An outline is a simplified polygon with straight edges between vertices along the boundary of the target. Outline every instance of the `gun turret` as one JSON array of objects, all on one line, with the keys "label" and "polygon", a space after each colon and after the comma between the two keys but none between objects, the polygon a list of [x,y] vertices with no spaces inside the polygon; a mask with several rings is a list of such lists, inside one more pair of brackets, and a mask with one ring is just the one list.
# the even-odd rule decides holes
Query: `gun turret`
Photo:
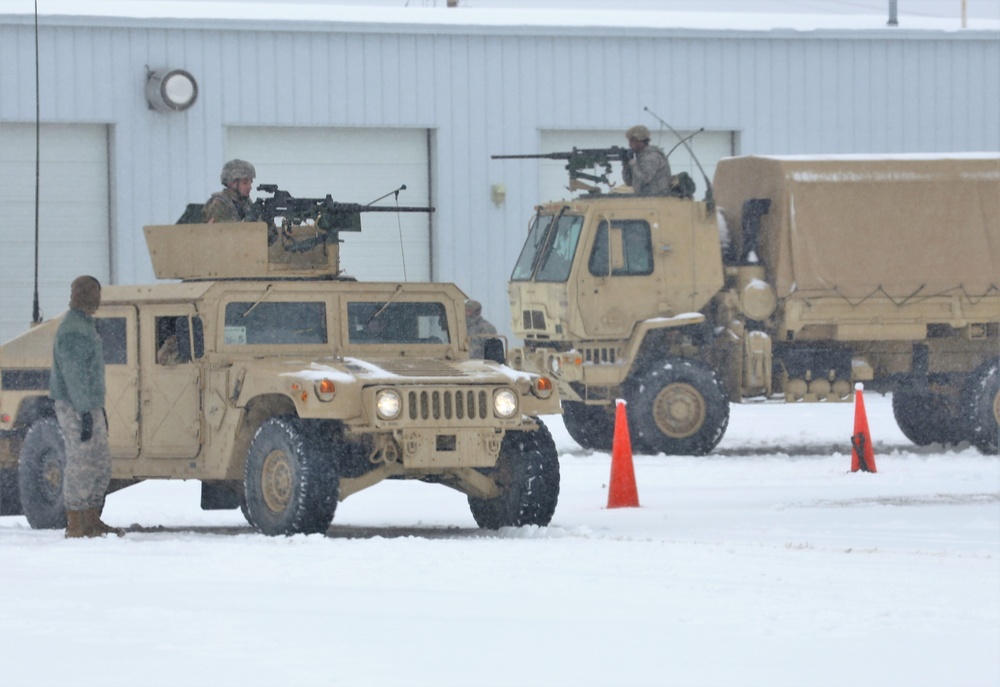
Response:
[{"label": "gun turret", "polygon": [[406,189],[404,185],[366,205],[334,201],[329,193],[325,198],[297,198],[273,184],[260,184],[256,189],[271,196],[256,200],[242,222],[204,223],[202,205],[190,204],[176,225],[151,226],[144,229],[157,278],[188,279],[342,277],[339,261],[340,231],[361,231],[360,214],[372,212],[434,212],[434,207],[376,206],[375,202]]},{"label": "gun turret", "polygon": [[[541,159],[566,160],[571,190],[583,189],[592,191],[596,189],[581,183],[580,180],[584,180],[604,184],[610,187],[615,185],[607,176],[612,172],[611,162],[627,162],[633,155],[632,151],[628,148],[617,146],[602,149],[579,149],[574,147],[571,151],[540,154],[492,155],[491,159]],[[604,172],[600,174],[594,174],[583,172],[582,170],[604,166]]]}]

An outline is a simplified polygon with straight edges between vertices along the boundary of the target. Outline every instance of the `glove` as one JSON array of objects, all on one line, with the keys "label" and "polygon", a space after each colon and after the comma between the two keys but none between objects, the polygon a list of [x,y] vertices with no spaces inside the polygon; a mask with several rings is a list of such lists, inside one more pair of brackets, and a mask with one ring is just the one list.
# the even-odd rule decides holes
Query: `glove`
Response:
[{"label": "glove", "polygon": [[92,438],[93,430],[93,420],[92,415],[89,411],[81,414],[81,431],[80,438],[81,442],[87,442]]}]

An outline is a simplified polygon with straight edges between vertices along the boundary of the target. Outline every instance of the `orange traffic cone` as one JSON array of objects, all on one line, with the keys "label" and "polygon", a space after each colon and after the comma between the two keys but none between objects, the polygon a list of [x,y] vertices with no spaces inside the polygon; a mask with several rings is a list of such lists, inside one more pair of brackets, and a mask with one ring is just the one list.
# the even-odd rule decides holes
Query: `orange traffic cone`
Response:
[{"label": "orange traffic cone", "polygon": [[616,403],[616,416],[612,452],[611,472],[607,508],[632,507],[639,507],[636,482],[634,472],[631,444],[626,415],[625,402],[619,398]]},{"label": "orange traffic cone", "polygon": [[851,471],[855,472],[859,470],[873,473],[877,472],[875,463],[874,454],[863,397],[863,384],[859,383],[856,385],[855,400],[854,432],[851,438],[852,448],[852,462]]}]

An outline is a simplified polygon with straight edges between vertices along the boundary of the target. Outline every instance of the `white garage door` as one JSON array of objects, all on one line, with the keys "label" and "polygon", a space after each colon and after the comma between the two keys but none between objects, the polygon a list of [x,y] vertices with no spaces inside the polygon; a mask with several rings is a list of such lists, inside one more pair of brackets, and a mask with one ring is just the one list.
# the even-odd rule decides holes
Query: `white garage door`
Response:
[{"label": "white garage door", "polygon": [[[76,276],[87,272],[107,285],[110,272],[108,142],[107,127],[102,125],[66,125],[46,124],[41,127],[40,146],[39,263],[39,300],[43,318],[51,318],[68,307],[70,281]],[[34,271],[35,195],[35,125],[2,123],[0,127],[0,206],[2,213],[0,264],[3,286],[0,290],[0,342],[28,330],[32,317]]]},{"label": "white garage door", "polygon": [[[255,186],[261,183],[276,184],[296,197],[321,198],[330,193],[335,201],[367,204],[405,184],[407,188],[398,195],[399,206],[429,206],[428,131],[420,129],[269,128],[239,127],[228,130],[227,157],[245,159],[253,163],[257,171]],[[430,277],[430,215],[423,213],[364,213],[362,217],[362,233],[342,233],[341,267],[348,274],[365,281],[428,281]],[[375,204],[382,207],[393,207],[397,202],[391,196]],[[263,195],[255,190],[250,196]]]},{"label": "white garage door", "polygon": [[[558,130],[547,130],[541,132],[539,153],[567,152],[575,148],[606,148],[614,146],[627,147],[623,129],[611,131],[585,130],[578,131]],[[672,174],[687,172],[696,183],[696,199],[704,198],[705,187],[702,174],[684,145],[678,145],[679,138],[668,130],[658,130],[651,125],[652,144],[660,147],[668,154]],[[703,131],[688,141],[709,179],[713,178],[716,165],[721,158],[733,155],[732,132],[724,131]],[[568,189],[568,174],[564,161],[541,160],[539,175],[540,201],[563,199],[571,195]],[[617,184],[622,184],[621,163],[613,163],[610,179]],[[682,138],[691,135],[692,131],[677,131]]]}]

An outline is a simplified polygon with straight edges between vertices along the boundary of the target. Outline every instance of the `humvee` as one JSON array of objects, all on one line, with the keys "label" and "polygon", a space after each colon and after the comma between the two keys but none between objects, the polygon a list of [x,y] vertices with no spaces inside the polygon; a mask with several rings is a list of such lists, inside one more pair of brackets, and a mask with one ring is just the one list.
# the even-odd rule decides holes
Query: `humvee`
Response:
[{"label": "humvee", "polygon": [[586,195],[538,206],[508,286],[513,331],[526,345],[510,355],[514,367],[556,377],[568,432],[584,448],[611,448],[615,398],[626,398],[633,445],[640,452],[699,455],[709,453],[722,438],[728,423],[730,402],[773,399],[791,403],[851,401],[858,381],[875,392],[893,392],[894,414],[903,433],[916,444],[969,442],[986,453],[998,453],[1000,423],[1000,161],[996,154],[876,157],[748,157],[723,159],[717,167],[713,192],[700,201],[681,191],[678,197],[646,197],[591,188]]},{"label": "humvee", "polygon": [[[474,520],[483,528],[548,524],[558,503],[559,467],[554,442],[539,416],[559,412],[558,397],[548,376],[516,371],[505,365],[503,340],[487,341],[487,359],[471,360],[464,316],[465,295],[454,285],[434,283],[364,283],[345,276],[339,266],[339,230],[360,228],[358,207],[337,208],[327,200],[308,222],[293,225],[282,215],[258,222],[148,226],[145,235],[157,279],[181,280],[136,286],[106,286],[96,318],[104,346],[107,388],[106,409],[112,458],[112,491],[149,479],[200,479],[203,509],[240,507],[250,524],[267,535],[325,532],[340,501],[385,479],[408,479],[441,484],[466,494]],[[54,318],[0,346],[0,504],[6,514],[22,510],[33,528],[65,527],[62,499],[63,444],[47,391],[53,338],[61,318]]]}]

